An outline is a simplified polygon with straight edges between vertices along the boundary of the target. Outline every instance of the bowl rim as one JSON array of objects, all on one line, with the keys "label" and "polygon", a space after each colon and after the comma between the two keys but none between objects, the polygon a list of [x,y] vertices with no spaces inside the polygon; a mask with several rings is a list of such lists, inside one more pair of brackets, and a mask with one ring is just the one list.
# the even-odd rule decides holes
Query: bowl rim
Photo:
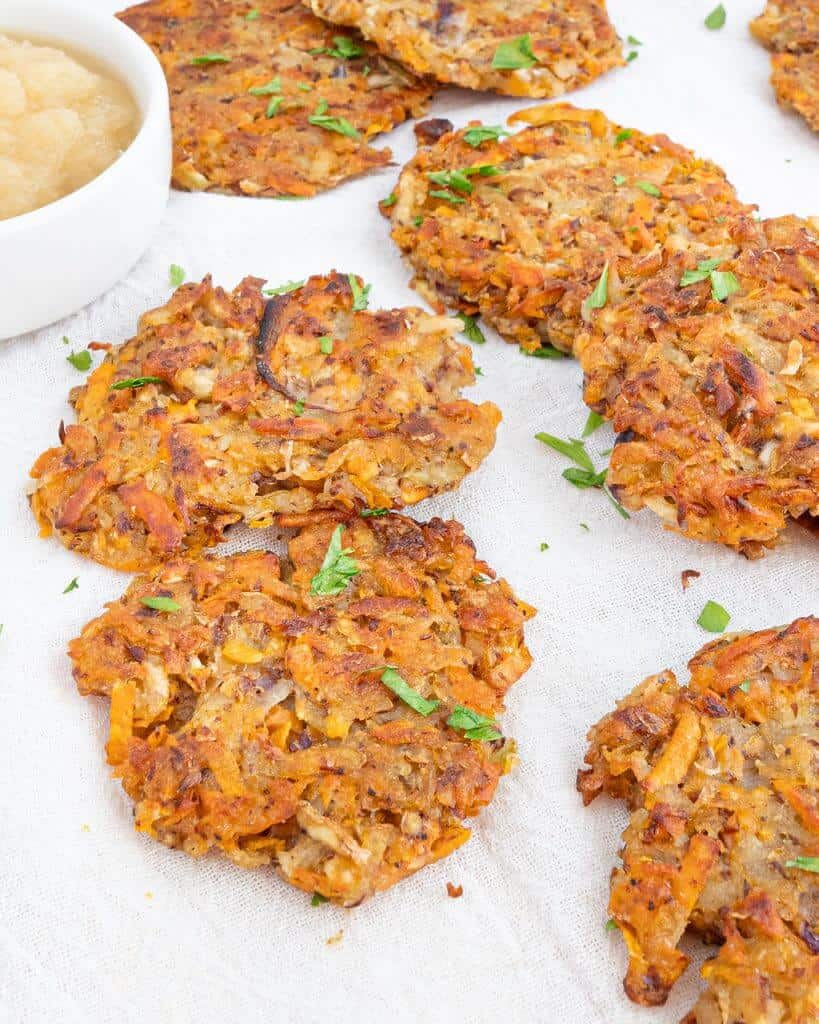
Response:
[{"label": "bowl rim", "polygon": [[[138,131],[128,146],[111,164],[95,177],[70,193],[33,210],[0,221],[0,241],[54,218],[75,213],[92,193],[107,186],[125,164],[139,158],[139,151],[144,145],[158,118],[169,122],[169,97],[165,75],[155,54],[144,40],[115,16],[89,10],[74,3],[55,2],[51,0],[25,0],[25,2],[9,5],[31,15],[33,24],[45,13],[59,8],[60,14],[75,17],[82,28],[92,27],[95,23],[114,33],[144,69],[147,86],[147,95]],[[85,52],[116,74],[106,53],[97,51],[85,41],[78,46],[68,43],[69,48],[81,56]],[[34,30],[31,35],[42,45],[60,46],[59,32],[53,35],[42,35]],[[127,86],[138,107],[139,103],[133,75],[119,70],[119,77]],[[20,29],[4,29],[2,14],[10,9],[4,6],[0,11],[0,34],[9,31],[19,38]]]}]

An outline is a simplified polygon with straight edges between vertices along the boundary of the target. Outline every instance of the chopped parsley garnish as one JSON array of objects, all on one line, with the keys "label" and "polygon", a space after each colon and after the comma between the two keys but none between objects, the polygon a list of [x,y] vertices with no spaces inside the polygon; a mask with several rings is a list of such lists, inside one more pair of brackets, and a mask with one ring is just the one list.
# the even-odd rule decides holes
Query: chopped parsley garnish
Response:
[{"label": "chopped parsley garnish", "polygon": [[498,141],[501,136],[508,135],[511,133],[498,126],[485,126],[481,125],[467,129],[463,136],[463,140],[468,144],[474,148],[479,147],[484,141]]},{"label": "chopped parsley garnish", "polygon": [[539,546],[539,550],[542,552],[549,550],[549,544],[546,542],[541,542]]},{"label": "chopped parsley garnish", "polygon": [[602,487],[605,482],[607,473],[605,469],[599,472],[575,467],[569,467],[562,471],[562,477],[579,489],[596,488]]},{"label": "chopped parsley garnish", "polygon": [[70,344],[70,339],[66,336],[62,336],[62,342],[65,346],[66,345]]},{"label": "chopped parsley garnish", "polygon": [[169,268],[169,282],[171,286],[175,288],[180,286],[185,281],[186,273],[184,269],[180,266],[172,263]]},{"label": "chopped parsley garnish", "polygon": [[563,478],[579,489],[600,488],[616,511],[625,519],[630,519],[630,515],[617,500],[606,485],[607,470],[596,471],[583,441],[578,439],[565,440],[546,433],[537,433],[535,437],[575,463],[575,467],[566,468],[562,474]]},{"label": "chopped parsley garnish", "polygon": [[527,33],[499,45],[493,57],[492,68],[499,70],[512,70],[530,68],[538,62],[531,48],[531,36]]},{"label": "chopped parsley garnish", "polygon": [[585,522],[581,522],[580,521],[579,526],[587,532],[590,532],[590,528]]},{"label": "chopped parsley garnish", "polygon": [[494,165],[487,164],[485,165],[473,166],[458,170],[427,172],[427,178],[435,184],[466,194],[470,194],[474,191],[474,187],[468,178],[478,175],[484,177],[495,176],[502,172]]},{"label": "chopped parsley garnish", "polygon": [[542,344],[539,348],[531,351],[522,349],[523,354],[533,358],[546,359],[561,359],[568,358],[568,354],[560,350],[549,344]]},{"label": "chopped parsley garnish", "polygon": [[303,82],[298,82],[297,85],[297,89],[304,92],[311,91],[313,87],[311,83]]},{"label": "chopped parsley garnish", "polygon": [[719,259],[706,260],[699,261],[696,270],[688,270],[684,272],[680,280],[680,287],[686,287],[692,284],[706,280],[721,262]]},{"label": "chopped parsley garnish", "polygon": [[638,46],[638,47],[643,45],[643,43],[633,35],[629,34],[627,37],[627,44],[634,46]]},{"label": "chopped parsley garnish", "polygon": [[498,729],[496,723],[468,707],[456,705],[446,722],[449,727],[461,731],[468,740],[491,741],[503,738]]},{"label": "chopped parsley garnish", "polygon": [[739,684],[738,689],[747,694],[750,690],[751,684],[750,680],[745,680]]},{"label": "chopped parsley garnish", "polygon": [[341,59],[350,60],[364,55],[364,49],[353,40],[345,36],[340,35],[333,38],[335,46],[324,51],[330,55]]},{"label": "chopped parsley garnish", "polygon": [[785,862],[785,867],[790,868],[797,868],[808,872],[819,873],[819,857],[803,856],[799,856]]},{"label": "chopped parsley garnish", "polygon": [[343,528],[340,523],[334,530],[332,535],[321,567],[311,580],[310,592],[314,595],[333,596],[343,592],[352,578],[360,572],[358,565],[350,556],[352,549],[342,548],[342,538]]},{"label": "chopped parsley garnish", "polygon": [[548,433],[542,432],[535,435],[536,439],[547,445],[566,457],[582,468],[592,473],[594,472],[594,467],[583,442],[577,439],[564,440]]},{"label": "chopped parsley garnish", "polygon": [[641,180],[635,182],[636,187],[640,189],[647,194],[654,197],[659,197],[661,193],[659,188],[651,182]]},{"label": "chopped parsley garnish", "polygon": [[387,515],[390,511],[386,508],[380,507],[363,509],[359,513],[362,518],[379,517]]},{"label": "chopped parsley garnish", "polygon": [[420,227],[423,222],[424,217],[418,215],[413,218],[413,223],[415,227]]},{"label": "chopped parsley garnish", "polygon": [[474,367],[474,371],[477,377],[478,376],[483,376],[483,372],[481,367],[479,365],[475,365]]},{"label": "chopped parsley garnish", "polygon": [[726,11],[723,4],[719,4],[706,17],[704,23],[709,30],[716,30],[720,29],[725,25],[726,19]]},{"label": "chopped parsley garnish", "polygon": [[730,615],[725,608],[715,602],[709,600],[705,605],[696,622],[705,630],[712,633],[723,633],[730,620]]},{"label": "chopped parsley garnish", "polygon": [[320,100],[313,114],[308,117],[308,122],[312,125],[334,132],[353,139],[359,138],[359,133],[351,123],[344,117],[335,117],[327,115],[328,103],[324,100]]},{"label": "chopped parsley garnish", "polygon": [[292,411],[292,415],[295,417],[299,417],[303,415],[304,411],[305,404],[303,400],[298,400],[293,404]]},{"label": "chopped parsley garnish", "polygon": [[90,351],[86,349],[75,353],[73,351],[65,358],[77,371],[85,372],[89,370],[92,364],[92,360]]},{"label": "chopped parsley garnish", "polygon": [[125,379],[112,384],[110,388],[112,390],[138,389],[149,384],[159,384],[163,383],[162,378],[154,376],[144,376]]},{"label": "chopped parsley garnish", "polygon": [[627,180],[625,176],[620,174],[618,174],[613,176],[613,183],[618,187],[624,184]]},{"label": "chopped parsley garnish", "polygon": [[313,892],[311,899],[311,906],[316,907],[328,902],[328,898],[318,892]]},{"label": "chopped parsley garnish", "polygon": [[278,76],[269,81],[264,85],[252,87],[248,90],[249,94],[256,96],[264,96],[281,93],[281,78]]},{"label": "chopped parsley garnish", "polygon": [[712,296],[716,301],[723,302],[731,295],[739,291],[741,286],[733,273],[729,271],[714,271],[711,275]]},{"label": "chopped parsley garnish", "polygon": [[612,918],[607,920],[605,926],[605,930],[608,932],[616,931],[619,927],[616,921]]},{"label": "chopped parsley garnish", "polygon": [[271,99],[266,108],[265,113],[265,117],[269,119],[276,115],[281,105],[284,101],[284,97],[280,96],[276,96]]},{"label": "chopped parsley garnish", "polygon": [[407,683],[396,669],[392,666],[385,666],[381,676],[381,682],[389,689],[402,701],[422,716],[426,717],[436,710],[440,702],[436,700],[427,700]]},{"label": "chopped parsley garnish", "polygon": [[381,200],[381,205],[386,208],[389,208],[396,204],[397,200],[397,195],[395,191],[392,191],[385,199]]},{"label": "chopped parsley garnish", "polygon": [[429,196],[431,197],[443,199],[453,204],[462,204],[466,201],[461,197],[449,192],[443,190],[435,189],[429,191]]},{"label": "chopped parsley garnish", "polygon": [[631,138],[633,133],[632,129],[624,129],[619,131],[615,137],[614,144],[616,146]]},{"label": "chopped parsley garnish", "polygon": [[151,609],[164,612],[175,612],[181,610],[181,605],[172,599],[167,597],[159,596],[141,597],[141,603]]},{"label": "chopped parsley garnish", "polygon": [[79,587],[78,581],[78,577],[74,577],[64,589],[63,594],[69,593]]},{"label": "chopped parsley garnish", "polygon": [[609,263],[607,260],[600,277],[593,291],[582,304],[585,310],[594,309],[599,309],[605,307],[608,297]]},{"label": "chopped parsley garnish", "polygon": [[368,305],[368,296],[372,285],[363,285],[359,284],[358,278],[352,274],[347,275],[353,298],[353,304],[352,308],[353,312],[365,310]]},{"label": "chopped parsley garnish", "polygon": [[333,340],[329,335],[319,338],[319,347],[322,354],[331,354],[333,351]]},{"label": "chopped parsley garnish", "polygon": [[463,334],[469,341],[478,344],[484,344],[486,339],[480,327],[476,318],[462,313],[457,313],[456,316],[463,324]]},{"label": "chopped parsley garnish", "polygon": [[231,58],[225,55],[217,53],[210,53],[198,56],[191,59],[191,64],[196,65],[221,64],[230,62]]},{"label": "chopped parsley garnish", "polygon": [[589,413],[581,435],[582,438],[586,438],[595,432],[604,423],[604,418],[599,414],[592,410]]},{"label": "chopped parsley garnish", "polygon": [[245,16],[245,20],[251,21],[256,20],[260,17],[260,11],[258,8],[254,8],[249,10]]},{"label": "chopped parsley garnish", "polygon": [[627,54],[626,59],[627,62],[631,62],[639,56],[638,51],[632,50]]},{"label": "chopped parsley garnish", "polygon": [[282,285],[271,289],[263,289],[263,294],[273,296],[289,293],[302,287],[305,283],[305,279],[297,281],[289,281]]}]

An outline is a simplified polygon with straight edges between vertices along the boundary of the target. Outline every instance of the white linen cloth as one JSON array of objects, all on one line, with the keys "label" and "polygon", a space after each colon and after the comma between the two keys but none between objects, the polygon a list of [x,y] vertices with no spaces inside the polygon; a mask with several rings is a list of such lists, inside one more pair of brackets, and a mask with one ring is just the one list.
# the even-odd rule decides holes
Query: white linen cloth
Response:
[{"label": "white linen cloth", "polygon": [[[686,678],[685,662],[709,638],[695,622],[707,599],[729,609],[732,629],[758,629],[817,611],[817,540],[794,527],[781,547],[757,563],[668,534],[649,512],[622,520],[599,492],[575,490],[559,476],[567,462],[534,440],[536,430],[577,437],[586,418],[576,363],[527,359],[494,335],[474,353],[484,372],[470,396],[497,401],[505,414],[495,451],[458,491],[419,506],[414,515],[462,520],[482,555],[540,612],[526,631],[535,666],[509,694],[504,726],[519,742],[520,767],[501,782],[495,802],[476,820],[472,840],[454,855],[350,912],[311,902],[268,870],[244,871],[217,857],[194,861],[134,832],[129,802],[104,763],[108,704],[77,696],[65,644],[126,586],[128,578],[69,553],[56,540],[40,541],[24,495],[28,468],[41,450],[56,442],[68,390],[84,378],[66,362],[65,334],[77,350],[92,340],[119,342],[132,335],[138,313],[167,300],[170,263],[231,287],[245,274],[265,276],[274,284],[334,268],[361,273],[372,285],[371,308],[421,304],[374,202],[391,191],[398,168],[390,168],[303,203],[174,193],[154,245],[124,281],[75,317],[0,346],[0,450],[2,569],[0,660],[0,1021],[12,1024],[260,1024],[264,1022],[525,1022],[670,1024],[679,1020],[701,987],[695,963],[661,1010],[642,1010],[629,1003],[620,987],[626,959],[620,936],[605,931],[608,882],[627,814],[604,798],[585,811],[574,787],[586,729],[646,675],[669,665]],[[720,32],[702,26],[714,0],[611,0],[610,11],[623,39],[630,33],[642,41],[637,60],[570,98],[632,126],[667,134],[722,164],[744,200],[758,201],[762,215],[818,213],[819,141],[796,116],[779,110],[768,84],[769,54],[749,37],[747,24],[763,0],[727,0],[728,22]],[[528,102],[448,90],[435,99],[430,112],[462,124],[473,116],[495,124]],[[409,124],[386,138],[399,162],[415,151]],[[679,572],[691,567],[703,575],[683,594]],[[595,453],[612,444],[607,426],[590,440]],[[461,900],[447,898],[446,881],[464,885]],[[65,252],[65,274],[81,273]],[[112,0],[87,0],[113,12]],[[75,575],[80,588],[62,594]]]}]

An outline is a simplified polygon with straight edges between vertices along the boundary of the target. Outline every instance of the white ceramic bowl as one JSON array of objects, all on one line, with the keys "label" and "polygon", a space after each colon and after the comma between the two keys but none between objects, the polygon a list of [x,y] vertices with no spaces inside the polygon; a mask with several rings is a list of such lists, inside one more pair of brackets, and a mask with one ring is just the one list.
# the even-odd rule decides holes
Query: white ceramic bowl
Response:
[{"label": "white ceramic bowl", "polygon": [[171,140],[167,87],[161,67],[149,47],[131,30],[111,16],[97,14],[61,0],[0,0],[0,32],[58,46],[62,43],[75,52],[85,54],[108,67],[128,85],[142,113],[141,129],[127,150],[99,176],[75,192],[35,211],[0,221],[0,338],[11,337],[49,324],[80,309],[125,276],[150,243],[168,200],[171,163]]}]

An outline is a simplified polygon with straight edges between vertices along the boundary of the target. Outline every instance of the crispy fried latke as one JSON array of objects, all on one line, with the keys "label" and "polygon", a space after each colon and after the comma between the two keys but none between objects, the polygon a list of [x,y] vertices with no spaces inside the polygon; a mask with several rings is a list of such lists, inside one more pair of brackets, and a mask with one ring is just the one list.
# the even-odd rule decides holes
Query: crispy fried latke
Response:
[{"label": "crispy fried latke", "polygon": [[236,193],[252,196],[310,196],[345,179],[390,163],[391,151],[371,148],[369,139],[422,112],[434,88],[379,54],[356,33],[325,24],[295,0],[268,0],[255,6],[259,16],[248,18],[252,5],[244,0],[152,0],[121,12],[118,17],[143,37],[158,55],[169,84],[174,143],[173,184],[182,190]]},{"label": "crispy fried latke", "polygon": [[[141,316],[137,336],[112,352],[72,396],[78,423],[60,429],[61,445],[42,453],[31,472],[38,482],[30,501],[44,533],[55,531],[65,546],[118,569],[134,570],[217,543],[234,522],[268,527],[276,514],[301,512],[332,504],[389,508],[409,505],[454,486],[490,452],[501,413],[492,403],[476,405],[460,397],[460,388],[475,382],[470,349],[454,340],[461,322],[412,309],[356,311],[348,274],[313,277],[302,287],[264,303],[258,278],[247,278],[230,294],[209,281],[181,286],[166,304]],[[115,383],[144,376],[154,381],[137,388],[113,389]]]},{"label": "crispy fried latke", "polygon": [[618,436],[611,460],[607,484],[628,509],[651,508],[668,527],[694,539],[722,543],[754,558],[775,544],[790,518],[819,514],[819,242],[818,223],[786,217],[762,222],[717,269],[721,282],[740,289],[718,302],[710,277],[682,287],[683,274],[696,270],[696,260],[686,253],[660,253],[650,275],[617,278],[610,303],[596,314],[590,329],[579,336],[576,347],[585,376],[585,400],[593,409],[612,419]]},{"label": "crispy fried latke", "polygon": [[771,83],[778,100],[784,106],[790,106],[802,116],[813,130],[819,132],[819,0],[778,0],[768,3],[763,13],[751,22],[751,32],[773,52],[771,59],[772,70]]},{"label": "crispy fried latke", "polygon": [[[465,0],[307,0],[315,13],[335,23],[354,26],[385,53],[407,65],[419,75],[431,75],[439,81],[470,88],[518,96],[551,98],[586,85],[607,71],[624,64],[620,41],[607,15],[605,0]],[[495,56],[502,45],[513,46],[512,66]],[[526,36],[530,53],[519,41]]]},{"label": "crispy fried latke", "polygon": [[704,647],[689,663],[690,682],[682,687],[668,670],[646,680],[589,732],[588,768],[578,772],[578,787],[586,805],[602,792],[626,801],[633,810],[621,853],[622,865],[612,874],[610,910],[628,945],[629,965],[624,985],[629,998],[644,1005],[661,1005],[689,961],[677,946],[688,928],[709,942],[726,941],[721,953],[702,970],[710,989],[689,1019],[700,1024],[750,1022],[757,1024],[805,1024],[816,1019],[819,994],[819,875],[799,866],[799,858],[819,857],[819,618],[803,618],[784,628],[720,638]]},{"label": "crispy fried latke", "polygon": [[[523,622],[533,614],[475,553],[460,524],[435,519],[425,525],[395,514],[365,519],[333,512],[285,518],[285,526],[302,527],[290,541],[288,559],[262,552],[171,562],[151,576],[140,577],[69,645],[79,692],[112,700],[108,759],[135,804],[136,827],[163,843],[196,856],[217,849],[245,868],[273,864],[291,884],[350,907],[453,851],[470,837],[462,819],[473,816],[491,800],[499,779],[514,763],[514,743],[509,739],[471,740],[445,722],[457,704],[495,720],[506,692],[532,661],[523,640]],[[342,544],[359,571],[337,597],[312,594],[311,586],[339,521],[343,524]],[[441,702],[426,718],[401,701],[380,679],[388,664],[423,698]],[[179,610],[151,611],[144,598],[169,598]]]},{"label": "crispy fried latke", "polygon": [[[392,235],[415,272],[414,286],[436,307],[455,306],[468,313],[479,313],[507,339],[532,352],[547,344],[570,353],[584,314],[583,307],[608,264],[616,260],[647,274],[656,263],[658,246],[671,246],[698,259],[733,252],[733,235],[749,217],[752,209],[740,203],[720,168],[660,135],[649,136],[611,122],[599,111],[577,109],[565,103],[525,109],[513,117],[531,125],[509,138],[477,142],[476,124],[454,132],[448,122],[427,121],[416,128],[422,147],[401,172],[394,205],[385,210],[392,220]],[[452,181],[450,171],[468,172]]]}]

